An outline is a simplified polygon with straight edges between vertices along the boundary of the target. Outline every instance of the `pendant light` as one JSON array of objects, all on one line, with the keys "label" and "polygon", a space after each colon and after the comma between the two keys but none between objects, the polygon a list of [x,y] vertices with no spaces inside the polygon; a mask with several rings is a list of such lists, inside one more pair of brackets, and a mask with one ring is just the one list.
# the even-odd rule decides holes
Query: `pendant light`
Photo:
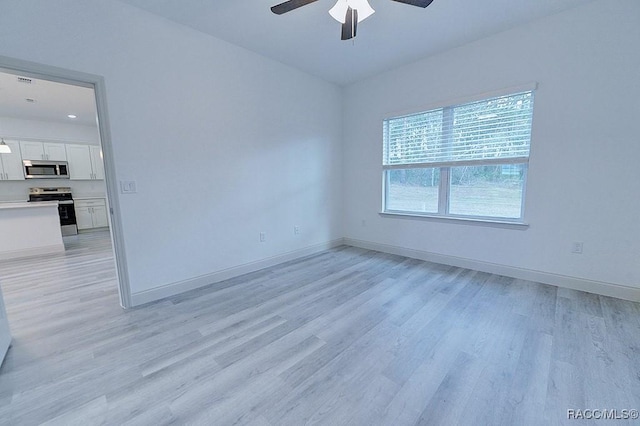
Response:
[{"label": "pendant light", "polygon": [[0,144],[0,154],[11,154],[12,151],[11,150],[10,146],[5,143],[4,138],[2,138]]}]

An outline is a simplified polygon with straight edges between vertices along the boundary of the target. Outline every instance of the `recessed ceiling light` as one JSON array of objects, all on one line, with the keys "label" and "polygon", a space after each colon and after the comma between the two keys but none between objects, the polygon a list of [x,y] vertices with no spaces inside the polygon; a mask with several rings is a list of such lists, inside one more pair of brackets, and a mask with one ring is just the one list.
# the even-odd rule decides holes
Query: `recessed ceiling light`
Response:
[{"label": "recessed ceiling light", "polygon": [[17,81],[20,83],[28,84],[32,84],[33,82],[33,80],[29,78],[25,77],[17,76]]},{"label": "recessed ceiling light", "polygon": [[68,118],[73,119],[77,118],[77,116],[73,114],[69,114],[68,117]]}]

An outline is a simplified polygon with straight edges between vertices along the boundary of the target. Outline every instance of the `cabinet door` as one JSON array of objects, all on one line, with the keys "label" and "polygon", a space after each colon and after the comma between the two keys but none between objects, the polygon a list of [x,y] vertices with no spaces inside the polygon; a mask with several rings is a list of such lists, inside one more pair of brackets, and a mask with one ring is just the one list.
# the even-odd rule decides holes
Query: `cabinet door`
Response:
[{"label": "cabinet door", "polygon": [[20,141],[20,148],[23,160],[45,160],[44,146],[42,142],[30,142]]},{"label": "cabinet door", "polygon": [[16,141],[5,141],[6,144],[9,145],[12,152],[11,154],[1,154],[2,158],[1,161],[4,170],[0,172],[3,173],[2,179],[7,180],[25,180],[21,155],[20,154],[20,144]]},{"label": "cabinet door", "polygon": [[65,144],[59,143],[44,143],[43,145],[44,149],[44,153],[47,160],[54,161],[67,161],[67,157],[65,148]]},{"label": "cabinet door", "polygon": [[88,145],[66,145],[67,160],[69,164],[70,180],[89,180],[93,178],[93,172],[91,162],[90,150]]},{"label": "cabinet door", "polygon": [[97,206],[92,208],[93,218],[93,224],[95,228],[104,227],[108,227],[108,220],[107,215],[106,206]]},{"label": "cabinet door", "polygon": [[93,228],[93,220],[91,212],[89,207],[83,207],[76,204],[75,209],[76,215],[77,227],[79,230],[84,229],[88,229]]},{"label": "cabinet door", "polygon": [[104,170],[101,147],[97,146],[90,146],[91,160],[94,176],[93,178],[99,180],[104,180]]}]

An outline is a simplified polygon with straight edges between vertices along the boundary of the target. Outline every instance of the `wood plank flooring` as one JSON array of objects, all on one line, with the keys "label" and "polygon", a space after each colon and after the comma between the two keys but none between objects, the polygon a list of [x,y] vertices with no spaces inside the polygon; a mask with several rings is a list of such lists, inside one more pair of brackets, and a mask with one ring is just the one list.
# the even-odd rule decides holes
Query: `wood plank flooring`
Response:
[{"label": "wood plank flooring", "polygon": [[[567,409],[640,409],[640,305],[631,302],[348,247],[342,247],[237,278],[128,311],[119,308],[108,232],[101,232],[65,238],[66,253],[0,264],[0,278],[14,340],[8,357],[0,369],[0,425],[162,425],[167,424],[222,425],[240,424],[261,425],[553,425],[577,423],[567,419]],[[634,424],[632,420],[617,420],[615,425]]]}]

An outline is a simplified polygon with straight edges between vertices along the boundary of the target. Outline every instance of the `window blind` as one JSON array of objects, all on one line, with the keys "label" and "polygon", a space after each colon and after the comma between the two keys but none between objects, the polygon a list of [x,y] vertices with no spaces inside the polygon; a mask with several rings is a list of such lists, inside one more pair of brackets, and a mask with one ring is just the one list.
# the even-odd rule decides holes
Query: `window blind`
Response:
[{"label": "window blind", "polygon": [[529,155],[533,107],[533,91],[522,92],[444,108],[383,120],[383,166],[424,164],[432,167],[445,163],[484,161],[488,159],[527,159]]}]

